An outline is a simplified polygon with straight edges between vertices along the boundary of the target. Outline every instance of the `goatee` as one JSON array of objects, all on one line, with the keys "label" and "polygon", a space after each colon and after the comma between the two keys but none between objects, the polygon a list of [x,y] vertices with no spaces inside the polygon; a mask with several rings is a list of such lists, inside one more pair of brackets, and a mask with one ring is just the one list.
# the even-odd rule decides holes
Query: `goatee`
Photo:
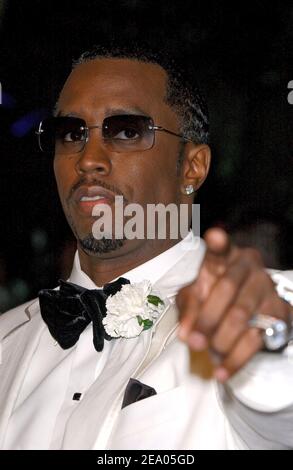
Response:
[{"label": "goatee", "polygon": [[95,239],[91,233],[82,239],[79,239],[79,243],[82,249],[87,253],[91,255],[96,255],[108,253],[117,250],[123,246],[124,240],[122,239],[109,239],[104,237],[101,239]]}]

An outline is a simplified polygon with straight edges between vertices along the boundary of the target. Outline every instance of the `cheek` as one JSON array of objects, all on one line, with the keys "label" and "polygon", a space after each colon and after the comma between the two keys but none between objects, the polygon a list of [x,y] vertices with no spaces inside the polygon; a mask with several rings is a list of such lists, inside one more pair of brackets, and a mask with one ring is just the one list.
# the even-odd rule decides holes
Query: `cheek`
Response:
[{"label": "cheek", "polygon": [[177,162],[179,150],[177,152],[177,145],[172,146],[167,142],[165,142],[166,138],[165,136],[161,136],[161,141],[157,143],[156,147],[153,153],[148,160],[152,167],[153,172],[156,178],[158,178],[162,180],[166,180],[170,182],[175,180],[177,176]]},{"label": "cheek", "polygon": [[143,154],[137,155],[136,158],[132,158],[127,166],[128,170],[127,174],[126,183],[131,189],[133,193],[132,200],[142,200],[152,202],[171,202],[176,198],[178,184],[177,165],[177,157],[175,152],[169,153],[164,153],[159,149],[156,151],[147,151]]}]

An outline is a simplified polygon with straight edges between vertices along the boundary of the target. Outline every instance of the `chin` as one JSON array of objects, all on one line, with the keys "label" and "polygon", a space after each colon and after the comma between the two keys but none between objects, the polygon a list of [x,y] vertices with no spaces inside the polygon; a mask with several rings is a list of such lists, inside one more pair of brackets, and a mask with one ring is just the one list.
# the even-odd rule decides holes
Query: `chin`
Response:
[{"label": "chin", "polygon": [[96,239],[90,234],[83,238],[78,238],[79,245],[82,249],[86,253],[91,256],[97,256],[109,253],[114,252],[122,248],[124,244],[124,239],[111,239],[104,237],[101,239]]}]

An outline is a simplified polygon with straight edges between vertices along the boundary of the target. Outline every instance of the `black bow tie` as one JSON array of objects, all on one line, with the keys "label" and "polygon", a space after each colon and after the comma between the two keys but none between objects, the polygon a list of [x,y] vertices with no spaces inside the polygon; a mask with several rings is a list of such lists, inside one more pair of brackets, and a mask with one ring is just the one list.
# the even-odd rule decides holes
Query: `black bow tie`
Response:
[{"label": "black bow tie", "polygon": [[126,279],[120,277],[117,281],[107,284],[101,289],[90,290],[69,282],[60,281],[60,290],[55,290],[47,289],[39,291],[39,298],[41,313],[43,319],[47,325],[50,332],[63,349],[67,349],[73,346],[78,340],[80,335],[92,320],[93,326],[93,340],[94,346],[97,351],[102,351],[104,344],[104,339],[110,340],[112,339],[105,331],[102,321],[106,314],[106,301],[109,295],[113,295],[121,289],[124,284],[131,283]]}]

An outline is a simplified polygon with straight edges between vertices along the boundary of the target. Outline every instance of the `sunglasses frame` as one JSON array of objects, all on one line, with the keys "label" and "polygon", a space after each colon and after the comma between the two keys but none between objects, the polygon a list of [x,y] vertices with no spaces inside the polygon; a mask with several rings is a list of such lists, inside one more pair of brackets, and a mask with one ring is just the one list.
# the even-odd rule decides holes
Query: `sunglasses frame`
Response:
[{"label": "sunglasses frame", "polygon": [[[155,141],[155,131],[164,132],[170,135],[175,136],[181,138],[183,142],[194,142],[188,138],[181,134],[176,133],[172,131],[161,126],[155,125],[153,120],[150,116],[131,114],[121,114],[117,115],[109,116],[103,119],[102,125],[86,126],[88,125],[80,126],[78,130],[85,131],[85,139],[82,141],[80,141],[81,147],[78,151],[72,153],[78,153],[83,152],[86,144],[89,140],[89,131],[92,129],[104,129],[104,124],[107,119],[114,117],[121,118],[127,116],[142,118],[150,121],[149,128],[150,131],[154,131],[153,133],[152,144],[148,147],[144,149],[139,149],[139,151],[144,151],[149,150],[154,147]],[[47,121],[54,121],[60,118],[58,117],[50,117],[41,121],[39,125],[38,130],[35,132],[38,137],[38,145],[41,151],[45,153],[51,152],[53,151],[48,151],[43,148],[41,140],[41,135],[45,132],[42,126]],[[81,118],[73,117],[69,116],[65,116],[66,118],[71,119],[77,119],[81,121],[86,124],[85,120]],[[130,151],[124,153],[128,153],[134,151],[138,151],[137,149]],[[103,135],[103,140],[106,141],[108,140]],[[122,151],[117,153],[123,153]]]}]

